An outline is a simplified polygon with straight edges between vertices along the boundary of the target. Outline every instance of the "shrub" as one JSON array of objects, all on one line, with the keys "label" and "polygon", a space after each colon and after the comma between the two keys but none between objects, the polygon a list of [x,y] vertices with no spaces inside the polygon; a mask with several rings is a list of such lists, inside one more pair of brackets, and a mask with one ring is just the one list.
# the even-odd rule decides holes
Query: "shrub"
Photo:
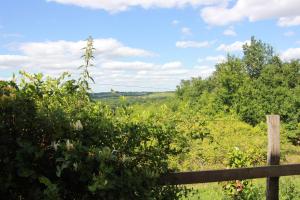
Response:
[{"label": "shrub", "polygon": [[171,125],[165,125],[158,123],[151,118],[141,121],[134,120],[131,116],[132,111],[127,107],[120,107],[113,110],[99,102],[93,102],[89,96],[89,82],[91,78],[87,70],[90,63],[87,59],[92,59],[91,53],[93,49],[90,38],[86,50],[84,70],[79,80],[73,80],[66,72],[58,78],[45,78],[40,74],[31,75],[21,71],[21,81],[0,82],[0,194],[2,199],[81,199],[178,199],[186,192],[177,186],[159,186],[159,175],[170,171],[167,157],[177,155],[177,150],[171,146],[176,139],[176,129]]},{"label": "shrub", "polygon": [[13,82],[1,82],[0,118],[1,136],[0,151],[1,158],[0,163],[2,167],[0,178],[0,188],[1,196],[5,199],[93,199],[176,199],[181,195],[178,187],[162,186],[158,185],[158,176],[169,171],[167,160],[170,155],[175,155],[176,151],[171,146],[176,134],[175,129],[171,126],[163,126],[150,120],[144,121],[133,121],[130,116],[130,109],[124,107],[112,110],[98,102],[91,101],[87,94],[83,94],[79,86],[70,81],[63,81],[63,77],[43,81],[42,76],[24,74],[29,80],[22,79],[20,87]]},{"label": "shrub", "polygon": [[[253,200],[262,199],[262,194],[260,190],[255,186],[251,180],[235,180],[237,181],[232,181],[226,182],[223,186],[223,190],[225,195],[225,199],[242,200]],[[236,148],[231,152],[229,153],[229,157],[228,166],[232,168],[236,168],[247,167],[251,166],[256,162],[256,158],[255,160],[251,155],[253,154],[248,154],[243,152],[237,148]]]}]

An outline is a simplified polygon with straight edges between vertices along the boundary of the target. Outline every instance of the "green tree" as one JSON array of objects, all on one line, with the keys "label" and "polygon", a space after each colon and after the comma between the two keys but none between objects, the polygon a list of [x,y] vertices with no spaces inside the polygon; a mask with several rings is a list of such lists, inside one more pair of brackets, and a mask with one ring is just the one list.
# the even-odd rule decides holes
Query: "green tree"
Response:
[{"label": "green tree", "polygon": [[244,69],[242,60],[241,59],[230,56],[228,56],[226,62],[217,65],[215,73],[212,76],[216,87],[214,92],[216,92],[216,97],[220,103],[224,105],[228,108],[232,108],[236,101],[238,97],[238,93],[237,93],[240,87],[244,84],[245,80],[247,77],[247,75]]},{"label": "green tree", "polygon": [[264,67],[266,65],[271,63],[273,59],[274,55],[273,48],[269,45],[265,43],[264,44],[261,40],[257,40],[252,35],[251,39],[250,44],[246,43],[243,47],[243,51],[244,55],[243,60],[245,63],[246,70],[250,77],[253,78],[258,78],[260,75],[261,71]]}]

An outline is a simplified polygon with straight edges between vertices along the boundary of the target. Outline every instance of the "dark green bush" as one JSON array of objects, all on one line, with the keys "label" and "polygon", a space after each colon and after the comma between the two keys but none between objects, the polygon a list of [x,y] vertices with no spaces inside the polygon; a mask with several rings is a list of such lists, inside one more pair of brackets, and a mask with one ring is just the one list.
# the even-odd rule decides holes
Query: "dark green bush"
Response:
[{"label": "dark green bush", "polygon": [[66,74],[57,79],[45,79],[40,74],[32,76],[23,72],[23,77],[19,83],[11,82],[0,82],[0,163],[1,167],[0,176],[0,194],[2,199],[177,199],[183,194],[181,188],[170,186],[159,186],[158,177],[170,170],[167,161],[168,157],[177,153],[171,146],[176,136],[175,129],[171,126],[159,124],[150,119],[145,121],[135,121],[130,117],[131,113],[130,108],[118,108],[113,111],[100,103],[91,101],[85,87],[78,82],[66,79]]}]

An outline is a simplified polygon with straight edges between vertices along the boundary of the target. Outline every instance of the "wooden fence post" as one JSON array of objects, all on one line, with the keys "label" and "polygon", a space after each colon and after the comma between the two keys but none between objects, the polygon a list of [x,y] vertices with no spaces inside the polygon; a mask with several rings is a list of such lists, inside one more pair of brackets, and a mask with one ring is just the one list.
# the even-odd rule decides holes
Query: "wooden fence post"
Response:
[{"label": "wooden fence post", "polygon": [[[280,163],[280,116],[278,115],[268,115],[267,117],[268,133],[268,145],[267,164],[270,165],[279,165]],[[267,180],[266,196],[266,200],[279,200],[279,177],[268,177]]]}]

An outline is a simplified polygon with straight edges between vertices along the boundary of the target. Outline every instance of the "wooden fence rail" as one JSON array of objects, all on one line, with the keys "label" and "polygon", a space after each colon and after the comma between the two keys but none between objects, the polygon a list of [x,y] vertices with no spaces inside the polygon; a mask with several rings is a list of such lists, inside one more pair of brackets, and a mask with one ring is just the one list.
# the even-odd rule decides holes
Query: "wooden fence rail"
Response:
[{"label": "wooden fence rail", "polygon": [[168,174],[162,176],[160,180],[161,184],[168,185],[191,184],[199,183],[218,182],[234,180],[252,179],[261,178],[267,178],[267,182],[266,197],[267,200],[279,200],[279,177],[282,176],[300,175],[300,164],[295,164],[279,165],[280,159],[280,119],[278,115],[267,115],[268,133],[268,147],[267,166],[260,167],[242,168],[229,169],[215,170],[210,170],[190,172],[181,172]]},{"label": "wooden fence rail", "polygon": [[218,182],[234,180],[252,179],[261,178],[272,177],[287,176],[296,175],[300,175],[300,164],[291,164],[287,165],[278,165],[258,167],[246,168],[225,169],[219,170],[210,170],[190,172],[181,172],[169,174],[161,177],[161,183],[164,184],[176,185],[181,184],[210,183],[208,182]]}]

